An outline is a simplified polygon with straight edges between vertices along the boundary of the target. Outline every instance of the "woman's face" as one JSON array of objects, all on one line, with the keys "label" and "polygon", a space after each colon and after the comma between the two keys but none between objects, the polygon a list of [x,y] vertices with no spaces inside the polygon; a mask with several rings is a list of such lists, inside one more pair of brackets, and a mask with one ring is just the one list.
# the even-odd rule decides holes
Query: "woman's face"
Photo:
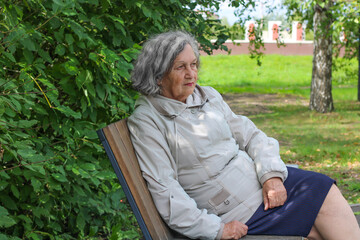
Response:
[{"label": "woman's face", "polygon": [[180,101],[185,103],[187,97],[193,93],[197,80],[197,59],[193,51],[191,45],[187,44],[182,52],[177,56],[171,69],[169,73],[165,75],[159,84],[162,88],[162,95],[166,97]]}]

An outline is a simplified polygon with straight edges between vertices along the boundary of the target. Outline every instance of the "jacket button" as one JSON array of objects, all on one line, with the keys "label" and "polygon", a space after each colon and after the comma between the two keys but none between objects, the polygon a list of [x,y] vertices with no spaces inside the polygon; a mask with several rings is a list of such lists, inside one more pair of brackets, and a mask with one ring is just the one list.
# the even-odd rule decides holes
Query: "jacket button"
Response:
[{"label": "jacket button", "polygon": [[225,200],[224,203],[225,205],[229,205],[230,204],[229,200]]}]

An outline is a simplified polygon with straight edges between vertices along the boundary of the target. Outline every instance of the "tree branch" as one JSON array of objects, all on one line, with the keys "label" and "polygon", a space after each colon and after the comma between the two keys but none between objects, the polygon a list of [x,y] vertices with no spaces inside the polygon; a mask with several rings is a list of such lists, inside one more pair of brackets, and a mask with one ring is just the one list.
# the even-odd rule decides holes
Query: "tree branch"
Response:
[{"label": "tree branch", "polygon": [[1,94],[0,92],[0,96],[15,95],[19,95],[34,94],[44,94],[42,93],[51,91],[56,90],[58,89],[55,88],[53,89],[52,89],[40,92],[31,92],[17,93],[13,93]]},{"label": "tree branch", "polygon": [[0,170],[0,172],[3,172],[11,170],[19,167],[31,165],[40,163],[52,160],[53,159],[57,157],[53,157],[45,160],[29,163],[25,164],[19,163],[19,165],[7,168]]}]

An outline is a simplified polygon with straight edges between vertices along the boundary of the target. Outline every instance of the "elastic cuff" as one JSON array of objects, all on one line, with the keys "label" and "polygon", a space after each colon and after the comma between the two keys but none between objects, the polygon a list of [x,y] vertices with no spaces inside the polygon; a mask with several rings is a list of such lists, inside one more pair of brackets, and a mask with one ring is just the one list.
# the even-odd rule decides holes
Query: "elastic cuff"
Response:
[{"label": "elastic cuff", "polygon": [[284,175],[280,172],[270,172],[265,174],[260,178],[260,182],[262,186],[263,186],[263,185],[267,180],[271,178],[278,177],[284,182]]},{"label": "elastic cuff", "polygon": [[216,240],[220,240],[221,239],[225,224],[223,223],[221,223],[221,225],[216,237]]}]

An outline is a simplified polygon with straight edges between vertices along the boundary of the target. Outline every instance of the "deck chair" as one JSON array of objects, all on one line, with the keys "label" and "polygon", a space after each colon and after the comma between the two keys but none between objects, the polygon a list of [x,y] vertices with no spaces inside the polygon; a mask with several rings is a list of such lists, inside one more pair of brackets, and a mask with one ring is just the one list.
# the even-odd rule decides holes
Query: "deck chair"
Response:
[{"label": "deck chair", "polygon": [[[146,183],[142,176],[140,168],[131,142],[128,128],[126,123],[126,119],[125,119],[109,125],[97,131],[97,133],[103,145],[129,203],[136,218],[145,240],[171,240],[190,239],[186,237],[174,232],[165,224],[157,211],[147,187]],[[252,239],[261,240],[275,239],[280,240],[299,240],[303,239],[302,237],[286,236],[247,236],[241,239],[250,240]],[[360,204],[358,210],[360,212]]]}]

